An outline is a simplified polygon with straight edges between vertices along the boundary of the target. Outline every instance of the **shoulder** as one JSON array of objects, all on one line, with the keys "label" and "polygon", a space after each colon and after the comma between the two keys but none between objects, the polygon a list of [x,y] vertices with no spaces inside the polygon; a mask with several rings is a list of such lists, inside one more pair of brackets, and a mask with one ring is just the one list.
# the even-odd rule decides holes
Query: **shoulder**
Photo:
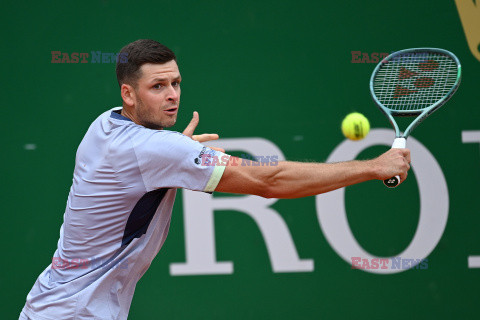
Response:
[{"label": "shoulder", "polygon": [[166,130],[158,130],[146,128],[140,125],[134,124],[128,128],[128,133],[136,145],[146,145],[159,143],[172,144],[182,142],[186,143],[193,140],[179,132]]},{"label": "shoulder", "polygon": [[195,141],[179,132],[166,130],[153,130],[145,128],[140,128],[133,131],[131,137],[133,145],[136,150],[141,150],[154,153],[163,152],[161,153],[169,152],[173,153],[178,152],[183,152],[189,150],[197,150],[203,147],[199,142]]}]

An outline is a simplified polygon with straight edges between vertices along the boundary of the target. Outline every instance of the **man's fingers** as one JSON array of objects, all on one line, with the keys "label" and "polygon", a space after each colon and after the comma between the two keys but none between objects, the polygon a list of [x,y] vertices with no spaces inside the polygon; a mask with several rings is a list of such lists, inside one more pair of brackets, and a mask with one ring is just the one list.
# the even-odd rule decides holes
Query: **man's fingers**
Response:
[{"label": "man's fingers", "polygon": [[391,177],[396,176],[400,176],[402,182],[407,178],[407,171],[411,169],[410,160],[410,150],[406,149],[401,149],[393,148],[378,157],[374,161],[378,167],[378,174],[377,178],[381,180],[389,179]]},{"label": "man's fingers", "polygon": [[[201,143],[205,142],[219,139],[219,135],[217,134],[209,134],[193,135],[194,132],[199,122],[199,115],[197,111],[193,111],[193,116],[190,122],[186,128],[183,132],[183,134],[192,138],[192,139]],[[225,150],[221,148],[213,147],[208,147],[216,151],[225,152]]]},{"label": "man's fingers", "polygon": [[401,182],[405,181],[407,178],[408,174],[408,170],[410,170],[410,150],[408,149],[404,149],[400,150],[402,151],[403,160],[405,168],[402,173],[400,173]]},{"label": "man's fingers", "polygon": [[408,149],[402,149],[401,148],[402,152],[403,155],[409,164],[411,161],[410,150]]},{"label": "man's fingers", "polygon": [[193,134],[199,122],[199,115],[197,111],[195,111],[194,110],[192,119],[186,128],[183,132],[183,134],[187,136],[192,137]]},{"label": "man's fingers", "polygon": [[400,178],[402,184],[407,178],[408,174],[406,171],[405,173],[400,175]]},{"label": "man's fingers", "polygon": [[216,140],[219,138],[218,134],[203,134],[199,135],[193,135],[191,138],[196,141],[201,142],[205,142],[209,141]]},{"label": "man's fingers", "polygon": [[210,147],[208,148],[212,149],[216,151],[219,151],[225,153],[225,150],[221,148],[215,147]]}]

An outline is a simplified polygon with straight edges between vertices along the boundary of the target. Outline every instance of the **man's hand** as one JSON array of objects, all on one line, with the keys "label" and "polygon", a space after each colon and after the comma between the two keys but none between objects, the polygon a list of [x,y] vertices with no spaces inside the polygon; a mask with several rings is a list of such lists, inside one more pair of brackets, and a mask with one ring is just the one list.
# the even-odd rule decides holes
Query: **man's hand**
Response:
[{"label": "man's hand", "polygon": [[402,182],[406,179],[408,174],[407,172],[410,168],[410,164],[411,160],[410,155],[410,149],[399,149],[393,148],[378,157],[369,161],[372,166],[373,170],[374,168],[375,179],[384,180],[399,175]]},{"label": "man's hand", "polygon": [[[194,132],[199,122],[199,116],[198,112],[194,111],[192,119],[186,128],[183,132],[183,134],[192,138],[192,139],[201,143],[209,141],[216,140],[219,138],[218,134],[209,134],[193,135]],[[222,152],[225,152],[225,150],[221,148],[211,147],[210,146],[211,149]]]}]

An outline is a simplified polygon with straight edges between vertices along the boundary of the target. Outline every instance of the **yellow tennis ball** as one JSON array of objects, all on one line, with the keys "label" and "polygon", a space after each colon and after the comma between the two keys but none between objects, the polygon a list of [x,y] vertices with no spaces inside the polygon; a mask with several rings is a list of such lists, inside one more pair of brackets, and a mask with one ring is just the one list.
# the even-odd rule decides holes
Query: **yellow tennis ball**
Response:
[{"label": "yellow tennis ball", "polygon": [[360,113],[355,112],[347,115],[342,122],[341,128],[343,133],[345,137],[351,140],[360,140],[366,137],[369,132],[370,128],[370,124],[368,120],[365,116]]}]

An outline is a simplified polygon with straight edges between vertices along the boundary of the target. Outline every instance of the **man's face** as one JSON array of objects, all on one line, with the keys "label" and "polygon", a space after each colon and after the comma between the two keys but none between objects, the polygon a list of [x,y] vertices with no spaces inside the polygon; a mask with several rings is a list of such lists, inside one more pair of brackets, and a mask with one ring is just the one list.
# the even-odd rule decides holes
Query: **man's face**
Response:
[{"label": "man's face", "polygon": [[148,128],[155,129],[161,129],[173,126],[176,121],[180,100],[181,89],[180,88],[181,76],[176,62],[173,60],[163,64],[143,64],[140,70],[142,75],[137,84],[137,88],[135,91],[135,106],[136,120],[142,125]]}]

